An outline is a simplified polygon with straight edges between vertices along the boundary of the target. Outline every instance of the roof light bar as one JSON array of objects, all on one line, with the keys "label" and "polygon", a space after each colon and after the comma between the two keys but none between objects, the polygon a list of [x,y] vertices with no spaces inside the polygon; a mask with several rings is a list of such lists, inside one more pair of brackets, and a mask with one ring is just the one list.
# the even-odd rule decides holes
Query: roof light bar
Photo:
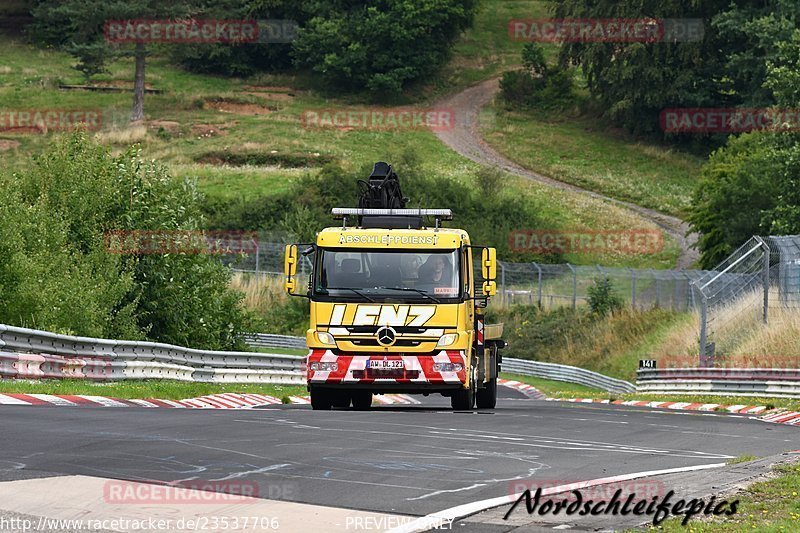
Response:
[{"label": "roof light bar", "polygon": [[333,208],[331,212],[335,218],[342,218],[346,216],[432,216],[444,220],[452,220],[453,217],[451,209],[387,209],[365,208]]}]

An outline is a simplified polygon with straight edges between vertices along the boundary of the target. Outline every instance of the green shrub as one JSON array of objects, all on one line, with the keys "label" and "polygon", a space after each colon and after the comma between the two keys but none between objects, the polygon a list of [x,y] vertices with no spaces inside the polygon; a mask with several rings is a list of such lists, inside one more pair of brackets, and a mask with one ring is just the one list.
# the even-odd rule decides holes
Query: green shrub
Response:
[{"label": "green shrub", "polygon": [[196,231],[204,224],[199,208],[200,197],[193,182],[174,180],[160,163],[143,161],[135,148],[113,158],[106,148],[96,145],[83,133],[75,133],[59,139],[23,173],[7,178],[0,190],[0,323],[92,336],[154,340],[211,349],[225,349],[235,347],[246,319],[239,305],[240,295],[229,290],[229,271],[212,255],[197,253],[121,255],[107,248],[106,238],[111,231]]},{"label": "green shrub", "polygon": [[541,48],[537,43],[528,43],[524,48],[522,54],[524,69],[505,72],[500,82],[501,96],[511,106],[526,109],[536,108],[543,109],[555,109],[567,107],[573,101],[574,93],[573,81],[574,73],[573,69],[564,67],[548,66]]},{"label": "green shrub", "polygon": [[615,294],[612,282],[606,278],[597,278],[594,282],[587,290],[589,306],[593,313],[603,316],[622,309],[624,305],[624,301],[619,295]]}]

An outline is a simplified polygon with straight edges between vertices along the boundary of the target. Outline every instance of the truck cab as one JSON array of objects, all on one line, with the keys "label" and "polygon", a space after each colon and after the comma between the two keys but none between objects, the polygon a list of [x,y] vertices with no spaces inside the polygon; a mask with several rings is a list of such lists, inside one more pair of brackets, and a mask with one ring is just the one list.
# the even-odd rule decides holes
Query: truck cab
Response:
[{"label": "truck cab", "polygon": [[[346,221],[342,226],[322,229],[312,244],[287,246],[285,259],[286,291],[310,298],[310,326],[305,336],[309,351],[306,359],[307,381],[313,409],[352,406],[356,409],[369,409],[374,393],[440,394],[450,397],[453,409],[494,408],[496,401],[496,379],[499,370],[502,326],[485,326],[482,312],[495,289],[496,257],[494,249],[473,246],[465,230],[440,227],[441,221],[452,217],[449,210],[336,208],[332,213]],[[306,284],[300,288],[296,267],[301,255],[306,255],[314,265]],[[347,218],[359,220],[357,225],[348,228]],[[429,216],[436,220],[433,228],[424,223]]]}]

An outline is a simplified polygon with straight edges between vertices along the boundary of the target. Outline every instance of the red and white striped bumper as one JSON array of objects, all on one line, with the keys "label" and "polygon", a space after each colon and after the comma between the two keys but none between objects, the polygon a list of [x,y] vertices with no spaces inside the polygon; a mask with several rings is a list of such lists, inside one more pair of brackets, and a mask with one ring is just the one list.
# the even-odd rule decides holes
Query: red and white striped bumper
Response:
[{"label": "red and white striped bumper", "polygon": [[[467,379],[467,364],[464,351],[452,350],[443,350],[429,354],[371,354],[367,355],[341,354],[337,355],[329,350],[314,349],[307,356],[308,381],[310,385],[350,384],[358,386],[365,385],[408,385],[415,389],[417,385],[422,389],[429,385],[451,388],[463,387]],[[387,370],[379,370],[368,368],[368,362],[374,360],[403,361],[402,368]],[[457,363],[461,365],[461,371],[448,371],[434,370],[436,364]],[[311,363],[336,363],[336,370],[313,370]]]}]

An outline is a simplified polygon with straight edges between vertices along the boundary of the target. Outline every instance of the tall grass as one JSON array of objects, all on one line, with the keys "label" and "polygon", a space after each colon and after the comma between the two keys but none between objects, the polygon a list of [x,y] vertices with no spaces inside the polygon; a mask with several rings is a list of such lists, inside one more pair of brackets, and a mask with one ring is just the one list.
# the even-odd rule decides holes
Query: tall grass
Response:
[{"label": "tall grass", "polygon": [[283,277],[281,276],[235,272],[232,278],[230,287],[241,292],[245,295],[243,302],[244,306],[248,309],[256,312],[263,311],[271,305],[282,304],[292,298],[285,293],[283,286]]},{"label": "tall grass", "polygon": [[[770,304],[767,324],[763,324],[763,294],[759,291],[749,292],[730,304],[714,310],[710,315],[708,341],[715,343],[715,364],[737,367],[788,367],[800,368],[800,309],[783,307],[778,303],[778,293],[774,289],[770,293]],[[654,358],[663,358],[664,364],[670,366],[698,366],[700,314],[696,312],[691,314],[689,319],[671,331],[663,344],[653,354]]]},{"label": "tall grass", "polygon": [[[231,288],[244,293],[243,306],[254,315],[254,327],[261,332],[277,334],[304,335],[309,323],[309,304],[306,298],[290,296],[284,291],[282,276],[242,273],[234,273],[231,282]],[[303,288],[307,283],[307,279],[299,278],[298,285]]]}]

